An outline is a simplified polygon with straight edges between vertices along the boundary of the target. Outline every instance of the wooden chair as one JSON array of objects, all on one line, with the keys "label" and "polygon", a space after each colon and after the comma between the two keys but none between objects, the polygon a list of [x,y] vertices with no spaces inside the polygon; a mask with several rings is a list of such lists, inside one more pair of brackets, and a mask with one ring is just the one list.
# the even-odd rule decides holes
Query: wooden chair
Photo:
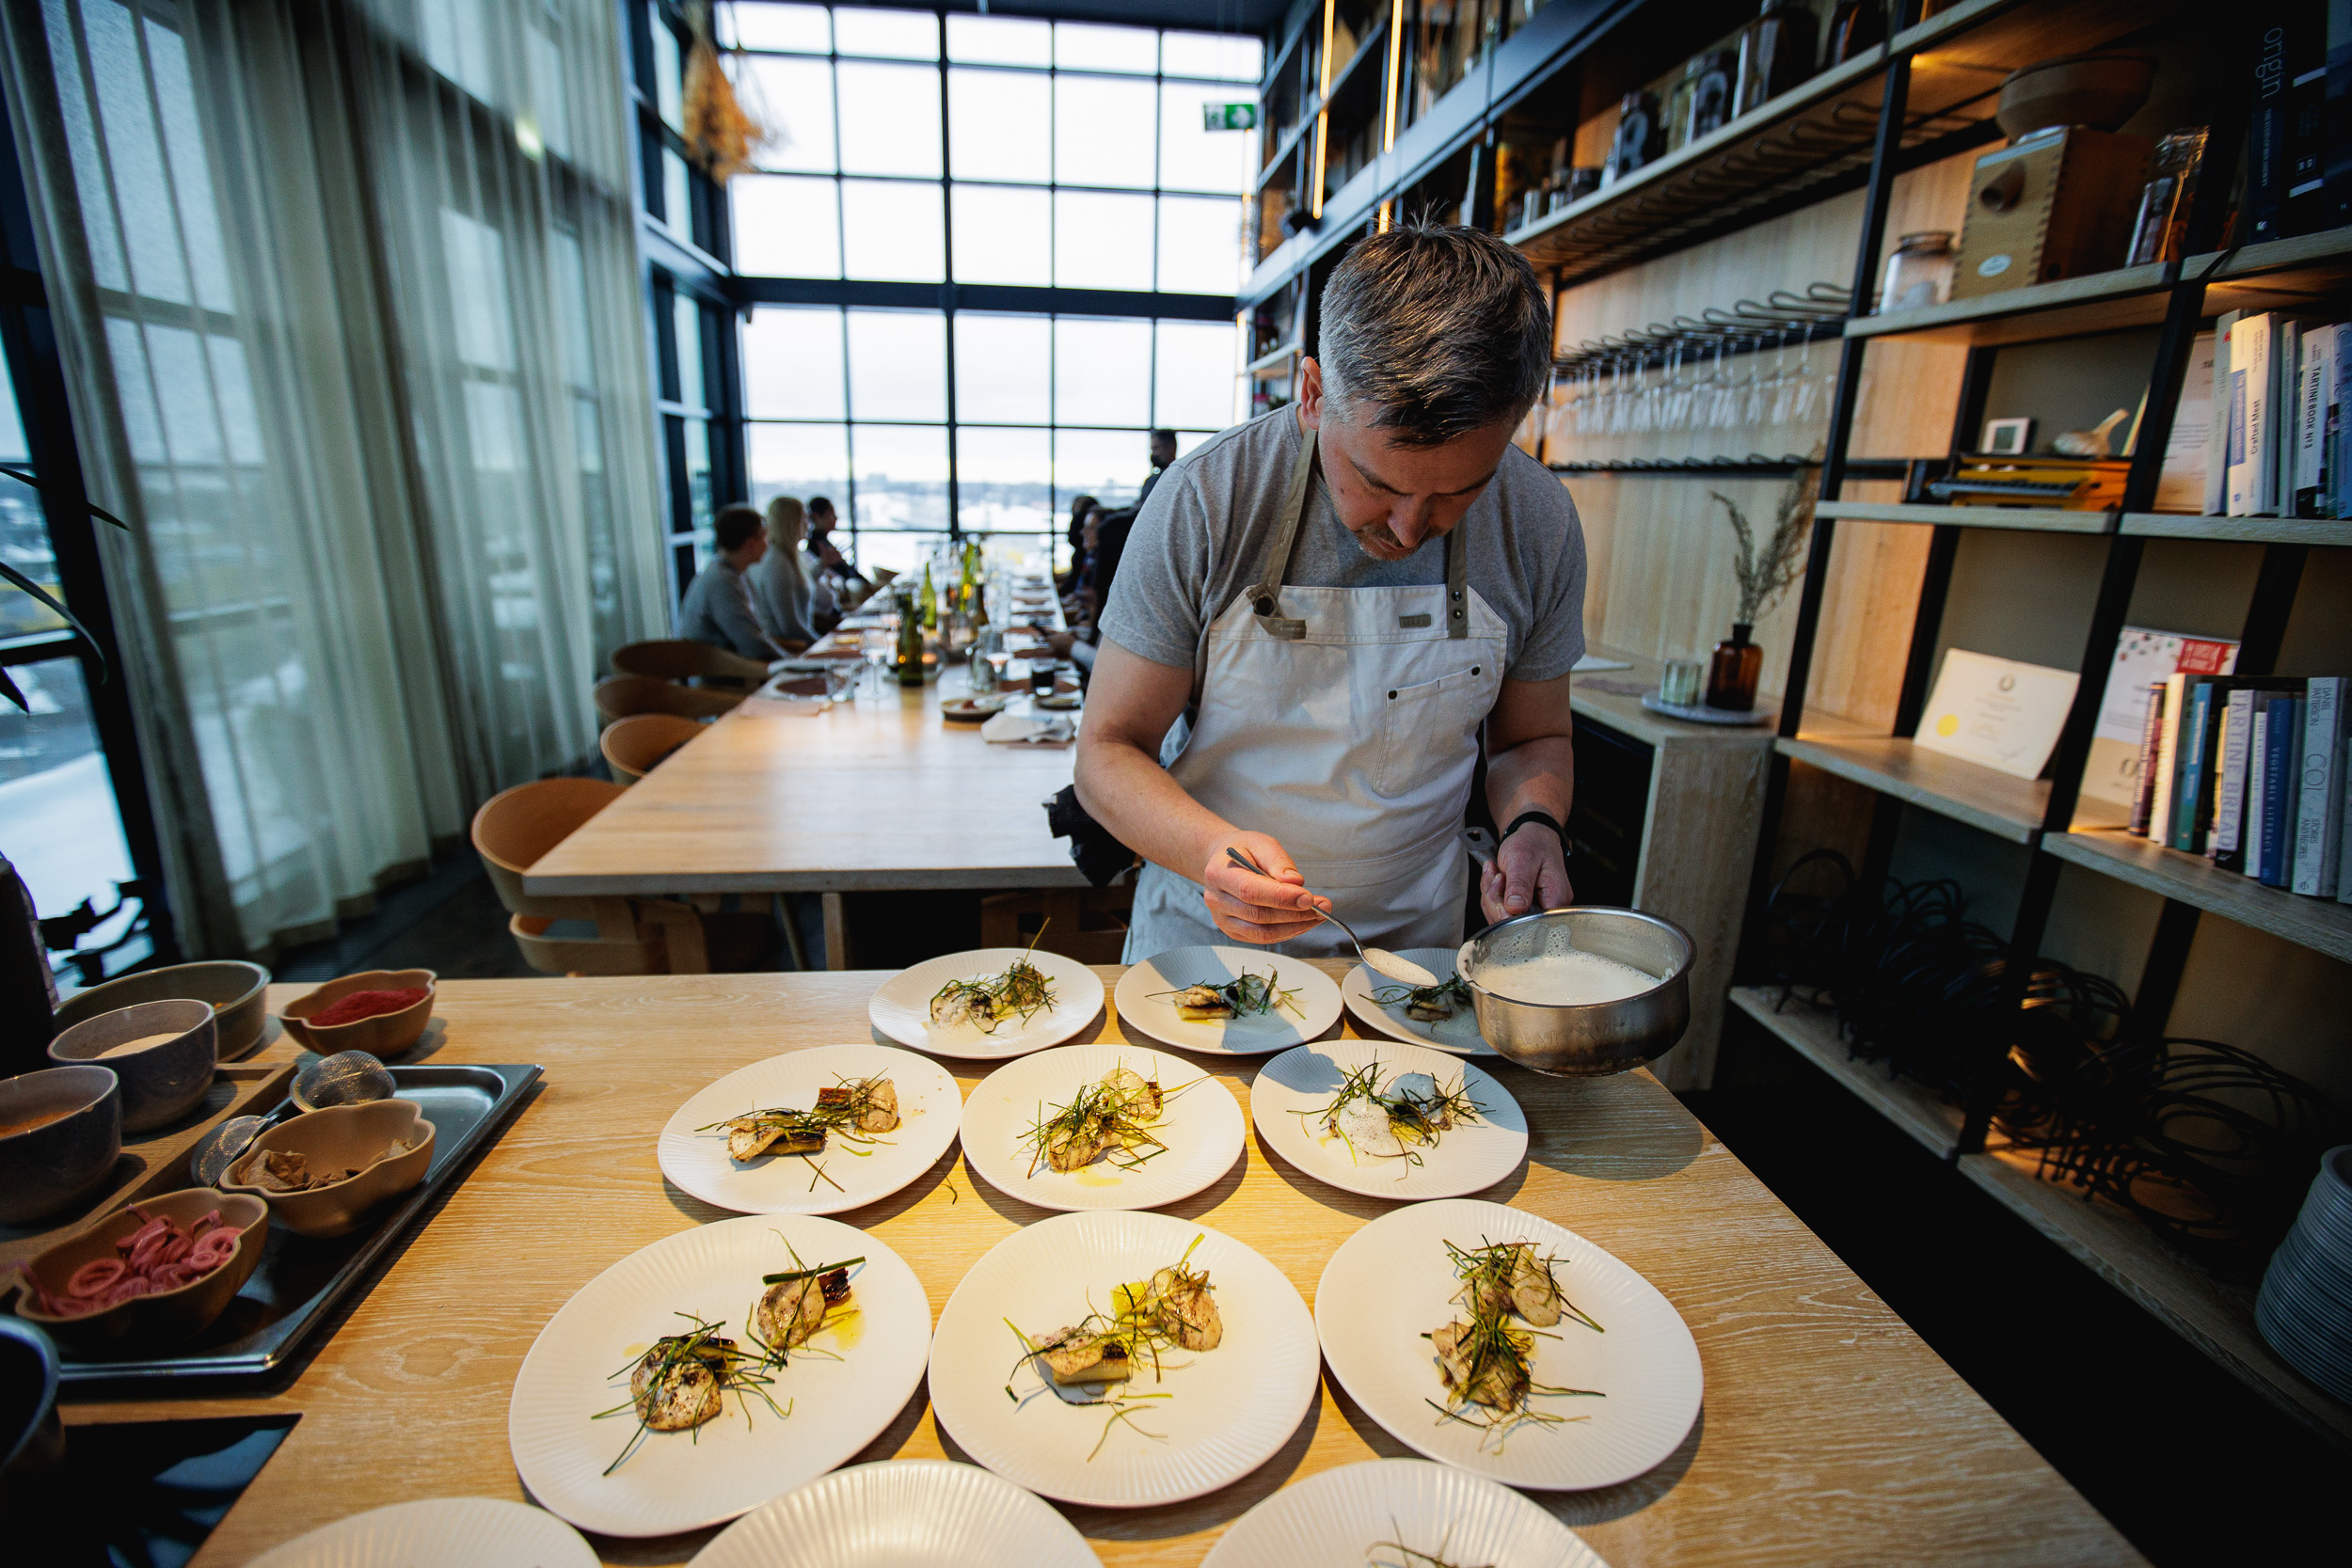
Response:
[{"label": "wooden chair", "polygon": [[614,652],[611,658],[615,674],[645,676],[674,682],[698,680],[705,685],[747,690],[760,685],[769,675],[767,664],[711,645],[685,640],[654,640],[625,645]]},{"label": "wooden chair", "polygon": [[[474,815],[471,838],[492,883],[511,913],[510,928],[528,964],[545,973],[595,974],[697,974],[711,972],[702,915],[691,904],[618,896],[546,896],[525,894],[521,880],[526,869],[626,791],[627,785],[582,778],[557,778],[520,784],[496,795]],[[596,936],[549,935],[552,925],[566,921],[594,922]]]},{"label": "wooden chair", "polygon": [[603,730],[599,744],[608,766],[623,783],[635,783],[703,731],[706,726],[698,721],[672,714],[647,713],[619,719]]},{"label": "wooden chair", "polygon": [[594,690],[595,705],[607,722],[642,714],[662,714],[693,719],[709,718],[729,711],[740,702],[744,693],[720,691],[684,686],[646,675],[620,675],[599,681]]},{"label": "wooden chair", "polygon": [[1062,889],[1008,893],[987,896],[981,901],[980,942],[983,947],[1026,947],[1035,940],[1037,947],[1089,964],[1120,963],[1134,894],[1132,885],[1102,889]]}]

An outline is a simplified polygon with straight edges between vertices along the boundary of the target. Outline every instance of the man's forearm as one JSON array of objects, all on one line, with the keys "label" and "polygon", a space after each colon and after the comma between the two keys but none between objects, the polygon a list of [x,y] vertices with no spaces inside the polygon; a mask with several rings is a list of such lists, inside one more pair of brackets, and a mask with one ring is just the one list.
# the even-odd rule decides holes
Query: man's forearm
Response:
[{"label": "man's forearm", "polygon": [[1074,771],[1079,800],[1095,820],[1149,861],[1194,880],[1219,841],[1232,834],[1233,827],[1193,799],[1150,754],[1129,740],[1108,739],[1081,745]]},{"label": "man's forearm", "polygon": [[1499,832],[1526,811],[1541,810],[1565,825],[1572,803],[1574,788],[1574,753],[1572,740],[1566,736],[1538,736],[1488,758],[1487,800]]}]

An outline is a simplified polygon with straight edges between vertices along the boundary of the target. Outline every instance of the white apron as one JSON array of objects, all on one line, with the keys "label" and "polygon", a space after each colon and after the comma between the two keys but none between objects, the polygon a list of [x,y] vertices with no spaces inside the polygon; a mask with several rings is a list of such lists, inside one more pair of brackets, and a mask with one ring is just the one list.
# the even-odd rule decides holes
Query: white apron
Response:
[{"label": "white apron", "polygon": [[[1364,942],[1396,949],[1459,944],[1468,861],[1460,837],[1483,723],[1498,694],[1507,644],[1503,621],[1468,584],[1461,529],[1447,535],[1445,584],[1347,589],[1284,587],[1313,470],[1316,433],[1306,431],[1269,552],[1255,581],[1209,626],[1197,664],[1193,709],[1163,744],[1161,762],[1193,799],[1240,829],[1270,834],[1291,853],[1310,889],[1327,897]],[[1178,946],[1231,942],[1211,922],[1200,883],[1150,863],[1140,870],[1123,959],[1131,964]],[[1327,923],[1275,948],[1296,958],[1352,953],[1344,934]]]}]

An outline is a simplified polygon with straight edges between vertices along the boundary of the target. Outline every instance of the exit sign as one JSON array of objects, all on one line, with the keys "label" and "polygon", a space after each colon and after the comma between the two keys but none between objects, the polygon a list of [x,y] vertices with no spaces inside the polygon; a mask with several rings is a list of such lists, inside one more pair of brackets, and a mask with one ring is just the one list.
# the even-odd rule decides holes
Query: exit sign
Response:
[{"label": "exit sign", "polygon": [[1253,103],[1203,103],[1204,130],[1211,132],[1228,130],[1248,131],[1258,127],[1258,105]]}]

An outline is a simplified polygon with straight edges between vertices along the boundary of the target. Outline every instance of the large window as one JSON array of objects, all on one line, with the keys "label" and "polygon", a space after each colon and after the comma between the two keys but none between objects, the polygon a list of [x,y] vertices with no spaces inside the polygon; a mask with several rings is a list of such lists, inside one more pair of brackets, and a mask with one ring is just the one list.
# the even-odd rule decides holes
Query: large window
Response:
[{"label": "large window", "polygon": [[950,530],[1054,533],[1073,495],[1131,501],[1148,471],[1148,431],[1176,428],[1182,451],[1235,420],[1240,351],[1231,303],[1246,274],[1243,197],[1257,161],[1255,132],[1204,130],[1203,104],[1254,102],[1263,44],[1251,37],[901,9],[744,3],[718,7],[717,25],[747,111],[781,134],[725,192],[735,285],[754,306],[740,335],[746,483],[755,503],[779,493],[833,498],[875,565],[914,557],[920,534]]}]

